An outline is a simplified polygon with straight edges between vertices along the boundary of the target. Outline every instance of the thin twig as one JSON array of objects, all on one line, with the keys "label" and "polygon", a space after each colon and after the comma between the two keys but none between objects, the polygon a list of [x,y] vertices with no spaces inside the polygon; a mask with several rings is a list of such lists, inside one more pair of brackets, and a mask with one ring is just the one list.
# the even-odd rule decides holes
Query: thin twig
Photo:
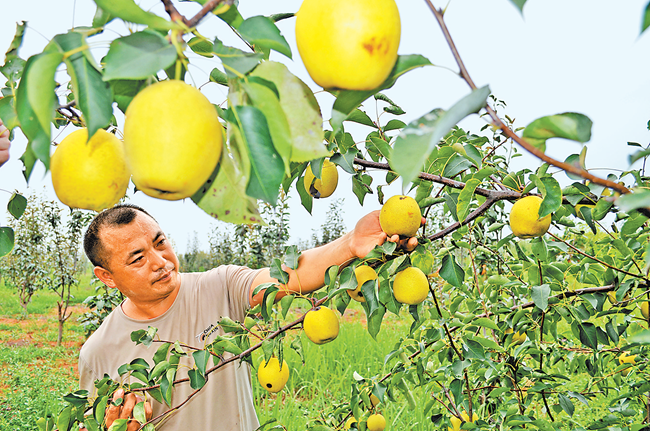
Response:
[{"label": "thin twig", "polygon": [[216,8],[220,4],[233,6],[233,0],[208,0],[204,5],[200,11],[193,17],[187,21],[187,25],[190,29],[196,27],[201,19],[202,19],[210,12]]},{"label": "thin twig", "polygon": [[186,17],[179,12],[173,4],[171,0],[161,0],[164,5],[166,11],[169,15],[173,22],[177,22],[179,21],[187,25],[188,21]]}]

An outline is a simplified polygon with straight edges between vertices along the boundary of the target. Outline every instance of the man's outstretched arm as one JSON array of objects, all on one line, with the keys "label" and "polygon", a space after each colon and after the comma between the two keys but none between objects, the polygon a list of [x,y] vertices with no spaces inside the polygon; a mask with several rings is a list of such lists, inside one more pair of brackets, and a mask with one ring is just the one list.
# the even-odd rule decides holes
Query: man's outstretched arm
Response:
[{"label": "man's outstretched arm", "polygon": [[[276,299],[280,299],[284,295],[293,293],[306,294],[315,291],[324,285],[324,276],[327,269],[333,265],[343,265],[357,258],[364,258],[376,245],[381,245],[387,240],[394,242],[400,242],[402,246],[408,250],[413,250],[418,243],[416,238],[400,241],[397,234],[388,239],[386,233],[382,231],[379,221],[379,211],[374,211],[361,218],[353,230],[336,240],[322,246],[302,252],[297,270],[282,267],[289,275],[289,282],[286,286],[282,285]],[[250,294],[251,307],[259,304],[263,298],[263,291],[253,296],[254,289],[261,284],[269,282],[278,283],[277,279],[270,277],[270,269],[266,268],[257,275],[252,284]]]}]

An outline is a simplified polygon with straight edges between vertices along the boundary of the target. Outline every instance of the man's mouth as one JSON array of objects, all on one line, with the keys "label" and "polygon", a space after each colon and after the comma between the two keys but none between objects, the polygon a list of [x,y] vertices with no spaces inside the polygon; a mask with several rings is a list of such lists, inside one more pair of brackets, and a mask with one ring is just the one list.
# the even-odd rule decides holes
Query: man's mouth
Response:
[{"label": "man's mouth", "polygon": [[163,273],[159,278],[154,281],[154,283],[168,281],[171,277],[173,270],[173,268]]}]

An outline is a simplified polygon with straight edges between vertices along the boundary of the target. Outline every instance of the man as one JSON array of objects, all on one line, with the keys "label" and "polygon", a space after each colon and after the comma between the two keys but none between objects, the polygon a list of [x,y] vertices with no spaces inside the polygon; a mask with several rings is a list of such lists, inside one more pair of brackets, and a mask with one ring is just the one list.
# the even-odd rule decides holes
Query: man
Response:
[{"label": "man", "polygon": [[9,157],[9,150],[11,142],[10,143],[9,137],[10,133],[7,127],[6,128],[0,118],[0,167],[6,162],[8,161]]},{"label": "man", "polygon": [[[257,270],[229,265],[219,267],[204,273],[179,274],[177,257],[157,222],[143,209],[132,205],[119,205],[101,213],[91,222],[84,240],[85,252],[94,266],[94,274],[110,288],[118,288],[127,299],[108,316],[100,327],[83,346],[79,357],[80,387],[94,394],[93,381],[106,373],[119,382],[118,367],[140,356],[151,364],[157,344],[148,349],[142,345],[137,346],[130,339],[130,332],[150,326],[158,328],[158,336],[165,341],[177,341],[201,350],[221,329],[214,330],[223,316],[243,322],[247,309],[262,301],[263,291],[253,296],[254,288],[265,282],[276,282],[268,268]],[[178,429],[234,431],[251,431],[259,427],[253,404],[250,370],[247,364],[230,363],[211,374],[205,387],[179,410],[163,418],[163,429]],[[323,286],[325,270],[332,265],[343,265],[358,257],[362,257],[387,239],[379,224],[379,212],[375,211],[362,218],[353,231],[326,245],[302,252],[296,272],[285,267],[290,276],[289,284],[280,288],[286,293],[309,293]],[[129,394],[122,405],[107,408],[107,424],[117,418],[130,418],[137,399],[133,394]],[[181,404],[193,391],[188,384],[179,384],[173,390],[172,407]],[[183,358],[176,378],[184,378],[192,364],[190,358]],[[167,407],[152,401],[154,417],[165,411]],[[409,250],[417,246],[417,239],[411,238],[401,243]],[[138,423],[132,419],[128,429],[138,429]],[[396,234],[390,241],[400,241]],[[120,391],[116,399],[124,394]]]}]

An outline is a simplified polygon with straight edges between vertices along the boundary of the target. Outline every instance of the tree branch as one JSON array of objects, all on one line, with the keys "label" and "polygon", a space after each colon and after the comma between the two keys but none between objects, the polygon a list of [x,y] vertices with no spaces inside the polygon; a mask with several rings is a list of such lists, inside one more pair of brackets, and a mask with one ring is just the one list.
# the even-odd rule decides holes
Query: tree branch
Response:
[{"label": "tree branch", "polygon": [[233,6],[233,0],[208,0],[199,12],[193,17],[186,22],[187,26],[190,28],[196,27],[201,19],[202,19],[210,12],[216,8],[220,4]]},{"label": "tree branch", "polygon": [[173,22],[177,22],[179,21],[187,25],[188,21],[186,17],[179,12],[173,4],[171,0],[161,0],[164,5],[166,11],[170,17]]},{"label": "tree branch", "polygon": [[[632,192],[624,186],[614,182],[597,177],[587,171],[573,165],[556,160],[548,156],[538,149],[526,142],[524,138],[520,137],[501,120],[493,109],[488,105],[486,109],[492,120],[494,125],[500,129],[508,137],[515,141],[529,152],[543,161],[566,171],[575,174],[592,182],[618,191],[623,194]],[[437,10],[430,0],[425,0],[435,17],[448,44],[458,66],[460,70],[460,75],[473,91],[477,88],[468,72],[445,23],[443,14],[441,10]],[[650,215],[650,210],[646,212]]]}]

